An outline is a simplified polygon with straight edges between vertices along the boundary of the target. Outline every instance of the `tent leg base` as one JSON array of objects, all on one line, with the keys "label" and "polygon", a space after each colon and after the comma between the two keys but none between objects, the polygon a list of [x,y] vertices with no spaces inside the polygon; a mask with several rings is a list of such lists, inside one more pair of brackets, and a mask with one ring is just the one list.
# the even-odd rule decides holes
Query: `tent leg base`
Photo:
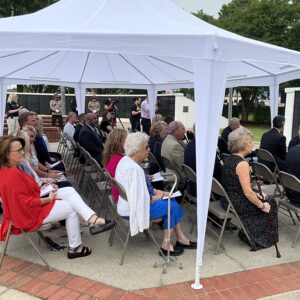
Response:
[{"label": "tent leg base", "polygon": [[200,283],[195,283],[191,285],[192,288],[198,290],[203,288],[203,285]]}]

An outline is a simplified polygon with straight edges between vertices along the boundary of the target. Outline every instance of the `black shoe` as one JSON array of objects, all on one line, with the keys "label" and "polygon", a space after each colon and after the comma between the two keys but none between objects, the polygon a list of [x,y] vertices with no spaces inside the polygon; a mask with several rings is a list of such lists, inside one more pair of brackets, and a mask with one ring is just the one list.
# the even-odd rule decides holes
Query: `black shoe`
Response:
[{"label": "black shoe", "polygon": [[231,223],[228,223],[225,227],[226,230],[232,230],[230,231],[234,230],[237,230],[239,228],[237,226]]},{"label": "black shoe", "polygon": [[[179,256],[183,254],[184,250],[183,248],[175,248],[175,246],[173,251],[170,251],[170,256]],[[162,248],[161,249],[162,252],[166,257],[168,253],[168,251]],[[159,254],[161,255],[160,251]]]},{"label": "black shoe", "polygon": [[[115,225],[116,224],[115,221],[107,220],[105,220],[105,224],[100,225],[96,224],[89,227],[90,234],[93,235],[99,234],[112,229]],[[98,218],[97,218],[95,222],[96,222]]]},{"label": "black shoe", "polygon": [[50,237],[46,236],[45,235],[44,240],[49,246],[53,251],[58,251],[63,250],[68,247],[66,246],[68,245],[61,243],[57,243],[53,241]]},{"label": "black shoe", "polygon": [[179,248],[184,249],[197,249],[197,242],[188,241],[190,242],[189,245],[183,244],[178,241],[177,241],[175,245],[175,247],[179,249]]}]

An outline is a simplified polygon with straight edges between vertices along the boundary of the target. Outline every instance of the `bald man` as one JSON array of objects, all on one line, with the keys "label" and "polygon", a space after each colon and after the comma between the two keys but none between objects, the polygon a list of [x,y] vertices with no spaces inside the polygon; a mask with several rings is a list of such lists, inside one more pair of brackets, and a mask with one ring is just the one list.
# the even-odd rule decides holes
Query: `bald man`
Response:
[{"label": "bald man", "polygon": [[79,144],[86,150],[90,153],[93,158],[95,158],[98,163],[102,166],[102,154],[103,148],[102,139],[97,128],[98,122],[98,118],[96,114],[92,113],[88,113],[85,117],[85,124],[80,131],[79,136]]},{"label": "bald man", "polygon": [[185,185],[185,174],[183,170],[182,165],[184,161],[184,156],[185,144],[183,140],[185,139],[185,131],[186,133],[185,127],[182,122],[174,121],[169,124],[168,129],[168,135],[165,139],[162,144],[161,152],[161,156],[166,158],[174,165],[174,170],[177,174],[179,182],[179,188],[183,188]]}]

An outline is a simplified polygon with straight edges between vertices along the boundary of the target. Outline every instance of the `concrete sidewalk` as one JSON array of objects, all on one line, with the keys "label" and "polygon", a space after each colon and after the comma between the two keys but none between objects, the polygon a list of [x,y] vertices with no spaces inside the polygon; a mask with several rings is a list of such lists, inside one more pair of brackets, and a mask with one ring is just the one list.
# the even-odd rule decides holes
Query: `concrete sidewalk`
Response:
[{"label": "concrete sidewalk", "polygon": [[[50,273],[42,266],[39,258],[28,243],[24,236],[11,237],[7,252],[9,256],[5,257],[4,268],[0,272],[0,284],[8,286],[8,290],[3,289],[3,296],[13,293],[13,288],[46,299],[61,299],[65,297],[72,299],[122,299],[173,299],[194,299],[198,298],[209,299],[258,299],[264,297],[278,295],[300,289],[300,270],[299,253],[300,241],[295,249],[290,246],[296,233],[280,223],[279,229],[280,240],[278,245],[282,255],[280,259],[276,258],[274,247],[254,252],[250,252],[248,247],[238,240],[237,233],[226,231],[218,255],[213,255],[216,239],[207,232],[201,274],[203,289],[199,291],[192,290],[190,286],[195,276],[195,267],[196,251],[186,250],[184,254],[178,258],[183,264],[184,269],[180,270],[174,264],[167,268],[167,274],[162,274],[162,268],[153,269],[154,262],[162,263],[161,259],[151,242],[147,240],[143,234],[137,236],[130,241],[123,266],[118,265],[122,250],[122,245],[117,241],[110,247],[108,243],[109,232],[94,236],[90,235],[87,228],[83,228],[83,243],[93,249],[92,256],[68,261],[65,251],[54,252],[49,250],[42,242],[39,247],[40,251],[46,256],[49,263],[56,271]],[[59,228],[47,233],[57,242],[66,242],[66,238],[61,237],[63,229]],[[182,223],[185,232],[189,232],[191,222],[186,216]],[[162,232],[158,230],[153,233],[160,243],[162,236]],[[290,293],[279,297],[298,297],[299,293]],[[189,235],[191,240],[196,240],[196,231]],[[33,240],[38,244],[38,238],[36,234],[32,234]],[[280,214],[280,221],[286,218]],[[76,185],[71,175],[70,180]]]}]

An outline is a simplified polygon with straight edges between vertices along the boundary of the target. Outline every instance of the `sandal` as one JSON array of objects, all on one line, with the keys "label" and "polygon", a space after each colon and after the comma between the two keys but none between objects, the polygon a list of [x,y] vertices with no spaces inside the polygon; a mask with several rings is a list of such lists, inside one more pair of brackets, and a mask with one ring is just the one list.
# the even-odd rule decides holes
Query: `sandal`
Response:
[{"label": "sandal", "polygon": [[95,235],[101,233],[102,233],[111,229],[116,225],[115,221],[107,220],[105,218],[105,224],[96,224],[96,222],[99,218],[98,216],[92,225],[89,228],[89,230],[91,235]]},{"label": "sandal", "polygon": [[82,251],[78,252],[77,251],[81,245],[79,245],[79,246],[73,249],[68,248],[70,249],[69,250],[67,254],[68,259],[73,259],[81,257],[84,257],[90,255],[92,251],[90,248],[84,246],[83,245],[81,250]]}]

